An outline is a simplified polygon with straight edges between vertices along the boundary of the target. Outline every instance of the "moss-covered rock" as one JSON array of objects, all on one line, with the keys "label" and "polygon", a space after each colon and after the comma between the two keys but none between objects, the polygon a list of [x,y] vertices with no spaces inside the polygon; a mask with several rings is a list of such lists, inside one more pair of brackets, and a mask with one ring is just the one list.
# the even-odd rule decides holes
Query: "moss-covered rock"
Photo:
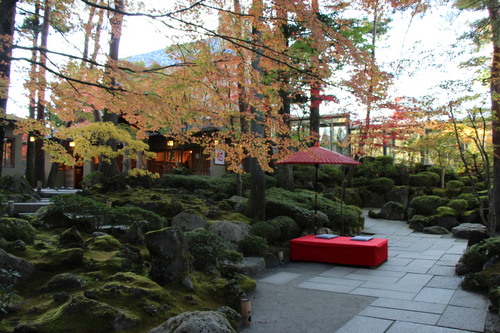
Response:
[{"label": "moss-covered rock", "polygon": [[169,319],[161,325],[148,332],[151,333],[174,332],[195,332],[218,333],[235,333],[238,331],[232,327],[229,321],[223,313],[216,311],[194,311],[183,313]]},{"label": "moss-covered rock", "polygon": [[105,283],[102,287],[91,289],[85,292],[86,297],[87,297],[109,303],[137,302],[137,300],[144,297],[156,302],[170,303],[172,298],[168,291],[147,277],[130,272],[120,272],[110,277],[109,282]]},{"label": "moss-covered rock", "polygon": [[69,249],[50,249],[43,252],[39,260],[36,264],[37,268],[44,270],[50,270],[64,268],[73,268],[83,266],[84,260],[84,250],[79,248],[73,248]]},{"label": "moss-covered rock", "polygon": [[24,327],[24,331],[51,332],[65,332],[86,333],[90,332],[103,333],[122,331],[133,328],[140,324],[141,320],[140,318],[132,316],[128,313],[113,307],[107,304],[92,300],[82,296],[74,296],[69,301],[54,309],[42,315],[34,322],[22,324]]},{"label": "moss-covered rock", "polygon": [[17,218],[9,218],[5,217],[0,219],[0,235],[8,241],[22,240],[24,242],[28,244],[33,244],[36,237],[36,230],[30,223],[23,219]]},{"label": "moss-covered rock", "polygon": [[73,288],[77,288],[81,287],[85,284],[86,280],[81,276],[77,274],[71,273],[62,273],[54,276],[47,281],[39,290],[46,292],[51,292],[60,291],[64,289]]},{"label": "moss-covered rock", "polygon": [[121,243],[114,237],[110,235],[101,235],[103,236],[93,237],[88,239],[86,243],[86,247],[91,250],[96,251],[105,251],[109,252],[116,251],[121,247]]}]

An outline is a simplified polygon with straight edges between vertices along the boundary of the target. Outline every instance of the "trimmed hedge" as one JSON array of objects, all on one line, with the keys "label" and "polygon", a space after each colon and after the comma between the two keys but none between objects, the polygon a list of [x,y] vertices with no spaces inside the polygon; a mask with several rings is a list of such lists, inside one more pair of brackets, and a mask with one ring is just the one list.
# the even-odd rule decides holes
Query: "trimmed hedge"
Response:
[{"label": "trimmed hedge", "polygon": [[338,202],[332,201],[319,194],[317,201],[318,209],[316,225],[314,225],[315,221],[314,211],[315,199],[314,192],[303,190],[289,191],[279,188],[272,188],[266,191],[266,217],[273,218],[279,216],[289,216],[303,228],[322,227],[320,226],[328,227],[334,230],[340,231],[343,220],[344,230],[356,230],[364,225],[364,219],[358,208],[354,206],[342,205]]},{"label": "trimmed hedge", "polygon": [[470,210],[474,209],[479,207],[479,201],[475,195],[471,193],[461,193],[458,198],[461,199],[465,200],[467,203],[467,209]]},{"label": "trimmed hedge", "polygon": [[300,232],[300,228],[298,224],[291,217],[285,216],[279,216],[267,221],[261,221],[256,223],[252,225],[252,234],[259,236],[267,240],[268,243],[272,243],[278,241],[286,241],[291,239],[297,236]]},{"label": "trimmed hedge", "polygon": [[442,201],[440,197],[433,195],[428,196],[419,196],[414,198],[410,203],[409,207],[412,208],[412,215],[422,215],[427,216],[435,214],[436,209],[442,205]]},{"label": "trimmed hedge", "polygon": [[435,186],[439,184],[440,178],[436,173],[424,171],[425,172],[418,172],[420,173],[410,175],[408,180],[409,184],[409,185],[419,187],[430,187]]},{"label": "trimmed hedge", "polygon": [[395,185],[394,181],[390,178],[384,177],[380,177],[372,180],[368,187],[371,191],[379,193],[386,193],[393,189]]},{"label": "trimmed hedge", "polygon": [[462,199],[453,199],[446,205],[449,207],[453,208],[456,212],[459,215],[463,215],[465,211],[466,211],[468,207],[468,203],[466,200]]}]

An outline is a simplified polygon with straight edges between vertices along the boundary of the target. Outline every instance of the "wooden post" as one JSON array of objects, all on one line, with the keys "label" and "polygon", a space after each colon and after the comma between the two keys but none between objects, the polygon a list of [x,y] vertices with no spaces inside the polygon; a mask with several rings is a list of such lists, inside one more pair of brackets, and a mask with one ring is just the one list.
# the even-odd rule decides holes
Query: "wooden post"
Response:
[{"label": "wooden post", "polygon": [[251,318],[251,301],[247,298],[243,298],[245,299],[241,299],[241,311],[242,325],[248,327],[246,326],[250,326]]}]

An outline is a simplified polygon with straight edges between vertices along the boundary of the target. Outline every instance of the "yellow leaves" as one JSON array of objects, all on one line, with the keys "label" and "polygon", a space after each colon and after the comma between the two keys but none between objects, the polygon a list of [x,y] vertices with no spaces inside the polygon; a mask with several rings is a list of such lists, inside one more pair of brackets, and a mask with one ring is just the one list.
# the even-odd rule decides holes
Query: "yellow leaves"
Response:
[{"label": "yellow leaves", "polygon": [[[98,155],[104,161],[108,162],[112,159],[124,155],[135,155],[139,153],[143,153],[148,157],[152,157],[152,153],[147,151],[148,146],[144,141],[133,139],[127,130],[118,127],[109,122],[98,122],[94,123],[80,124],[76,126],[62,129],[57,133],[58,137],[68,140],[70,139],[75,142],[74,155],[85,160],[90,160]],[[115,150],[109,141],[114,141],[118,143],[118,148]]]},{"label": "yellow leaves", "polygon": [[128,176],[131,177],[135,178],[138,177],[143,177],[147,176],[153,179],[157,179],[161,177],[160,176],[158,173],[152,172],[151,172],[148,170],[136,168],[132,169],[131,168],[128,172]]}]

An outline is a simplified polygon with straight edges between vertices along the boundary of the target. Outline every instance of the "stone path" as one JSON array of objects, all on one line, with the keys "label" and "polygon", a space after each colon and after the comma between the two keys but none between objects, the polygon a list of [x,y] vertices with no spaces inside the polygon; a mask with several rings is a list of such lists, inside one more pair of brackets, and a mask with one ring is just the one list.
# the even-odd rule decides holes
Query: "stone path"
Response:
[{"label": "stone path", "polygon": [[385,238],[389,240],[389,259],[376,269],[309,262],[292,262],[275,269],[266,269],[255,277],[258,283],[255,293],[251,295],[252,307],[252,322],[249,327],[243,328],[241,332],[327,332],[354,333],[365,332],[376,333],[388,332],[392,333],[405,332],[419,333],[440,332],[484,332],[489,302],[486,295],[464,291],[459,286],[461,278],[455,275],[454,267],[466,247],[467,241],[454,238],[450,235],[432,235],[415,232],[402,221],[377,220],[366,217],[364,231],[374,233],[376,238]]}]

